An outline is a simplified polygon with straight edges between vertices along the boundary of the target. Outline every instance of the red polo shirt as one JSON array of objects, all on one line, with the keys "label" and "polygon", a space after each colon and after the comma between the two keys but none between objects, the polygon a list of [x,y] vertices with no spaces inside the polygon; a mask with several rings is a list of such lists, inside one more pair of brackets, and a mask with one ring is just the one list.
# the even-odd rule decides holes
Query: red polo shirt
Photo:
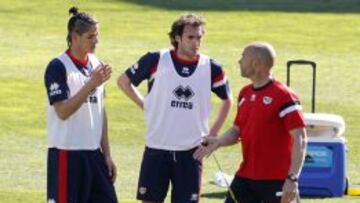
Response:
[{"label": "red polo shirt", "polygon": [[294,129],[304,127],[304,121],[299,100],[293,91],[278,81],[274,80],[260,88],[256,89],[251,85],[245,86],[240,92],[238,99],[238,109],[234,124],[240,128],[239,139],[241,140],[243,157],[243,161],[240,165],[237,175],[241,177],[257,180],[271,180],[286,179],[290,167],[291,159],[291,154],[293,141],[289,131]]}]

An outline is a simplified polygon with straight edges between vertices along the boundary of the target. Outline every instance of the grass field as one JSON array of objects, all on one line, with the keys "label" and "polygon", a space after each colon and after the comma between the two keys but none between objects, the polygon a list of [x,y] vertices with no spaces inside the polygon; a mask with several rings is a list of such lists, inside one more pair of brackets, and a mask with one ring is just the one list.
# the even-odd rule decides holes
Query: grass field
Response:
[{"label": "grass field", "polygon": [[[78,0],[75,4],[73,1],[41,0],[0,0],[0,93],[1,97],[0,102],[0,203],[45,202],[46,166],[46,139],[45,114],[47,102],[43,82],[44,66],[56,55],[66,49],[66,25],[68,18],[67,10],[73,4],[96,15],[101,24],[100,43],[96,54],[114,67],[114,74],[107,86],[107,99],[106,103],[109,114],[110,137],[113,157],[117,163],[119,175],[116,184],[116,189],[121,202],[134,202],[139,166],[143,148],[145,127],[142,112],[117,89],[115,81],[119,74],[149,50],[156,50],[170,45],[167,35],[170,25],[178,16],[186,11],[195,11],[202,14],[208,21],[207,31],[202,48],[203,52],[219,60],[224,66],[229,78],[234,96],[247,81],[240,77],[237,62],[242,50],[246,44],[254,40],[267,41],[273,44],[279,54],[274,72],[278,79],[285,81],[285,65],[287,60],[303,58],[316,61],[318,65],[317,100],[317,111],[342,115],[347,123],[346,133],[348,152],[348,175],[351,183],[360,185],[360,77],[359,61],[360,57],[360,2],[355,0],[256,0],[252,1],[242,0],[200,0],[196,1],[186,0]],[[202,202],[221,202],[224,196],[225,189],[216,187],[211,183],[214,173],[217,169],[213,159],[209,158],[205,163]],[[307,111],[310,111],[310,72],[305,69],[297,69],[292,74],[293,86],[299,93]],[[241,158],[239,146],[218,150],[217,155],[225,172],[234,173]],[[360,197],[343,197],[345,198],[306,199],[302,202],[313,203],[360,202]],[[234,116],[235,106],[226,122],[225,128],[231,125]],[[219,101],[214,98],[215,113]],[[140,88],[145,91],[145,84]]]}]

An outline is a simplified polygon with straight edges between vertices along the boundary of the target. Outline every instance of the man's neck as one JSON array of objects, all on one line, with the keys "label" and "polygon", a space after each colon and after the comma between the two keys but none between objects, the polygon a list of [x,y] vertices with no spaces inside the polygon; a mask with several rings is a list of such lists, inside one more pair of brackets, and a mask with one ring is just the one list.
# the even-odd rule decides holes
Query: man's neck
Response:
[{"label": "man's neck", "polygon": [[272,78],[269,74],[268,76],[254,79],[252,79],[253,85],[254,88],[258,88],[262,87],[267,84],[272,80]]},{"label": "man's neck", "polygon": [[88,60],[88,54],[85,52],[79,50],[75,48],[70,48],[69,52],[71,56],[78,60],[79,61],[84,62]]},{"label": "man's neck", "polygon": [[200,55],[192,55],[190,56],[182,52],[177,49],[175,49],[175,53],[177,58],[183,61],[188,62],[193,62],[198,60],[199,56]]}]

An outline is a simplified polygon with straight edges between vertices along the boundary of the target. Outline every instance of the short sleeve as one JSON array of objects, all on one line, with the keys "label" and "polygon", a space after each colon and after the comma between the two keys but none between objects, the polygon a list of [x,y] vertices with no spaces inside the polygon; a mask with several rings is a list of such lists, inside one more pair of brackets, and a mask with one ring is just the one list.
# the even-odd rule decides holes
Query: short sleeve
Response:
[{"label": "short sleeve", "polygon": [[282,105],[281,106],[279,110],[279,117],[282,119],[287,130],[290,131],[294,129],[304,127],[305,125],[302,109],[299,99],[295,93],[291,90],[289,90],[284,96]]},{"label": "short sleeve", "polygon": [[229,98],[231,94],[231,93],[228,80],[227,81],[227,77],[222,67],[219,63],[212,59],[210,60],[211,68],[211,89],[220,99],[224,100]]},{"label": "short sleeve", "polygon": [[133,85],[137,86],[144,80],[149,80],[152,74],[156,71],[160,56],[160,52],[149,52],[140,58],[137,63],[128,68],[125,73],[128,77]]},{"label": "short sleeve", "polygon": [[50,105],[54,104],[56,102],[68,99],[70,94],[70,92],[67,83],[66,75],[66,71],[65,67],[60,60],[56,59],[53,59],[48,65],[45,72],[44,78],[45,86],[47,93],[48,98]]}]

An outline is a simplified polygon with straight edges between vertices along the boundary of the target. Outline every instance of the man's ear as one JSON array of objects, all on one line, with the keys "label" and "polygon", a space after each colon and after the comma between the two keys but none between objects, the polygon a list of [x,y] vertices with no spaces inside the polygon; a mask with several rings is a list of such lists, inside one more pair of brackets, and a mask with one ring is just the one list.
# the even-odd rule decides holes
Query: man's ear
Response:
[{"label": "man's ear", "polygon": [[71,35],[72,43],[77,42],[79,40],[80,36],[80,35],[75,32],[72,32]]},{"label": "man's ear", "polygon": [[178,44],[181,40],[181,36],[177,35],[175,36],[175,40]]},{"label": "man's ear", "polygon": [[251,62],[252,67],[257,67],[259,64],[258,58],[257,60],[255,57],[252,57]]}]

